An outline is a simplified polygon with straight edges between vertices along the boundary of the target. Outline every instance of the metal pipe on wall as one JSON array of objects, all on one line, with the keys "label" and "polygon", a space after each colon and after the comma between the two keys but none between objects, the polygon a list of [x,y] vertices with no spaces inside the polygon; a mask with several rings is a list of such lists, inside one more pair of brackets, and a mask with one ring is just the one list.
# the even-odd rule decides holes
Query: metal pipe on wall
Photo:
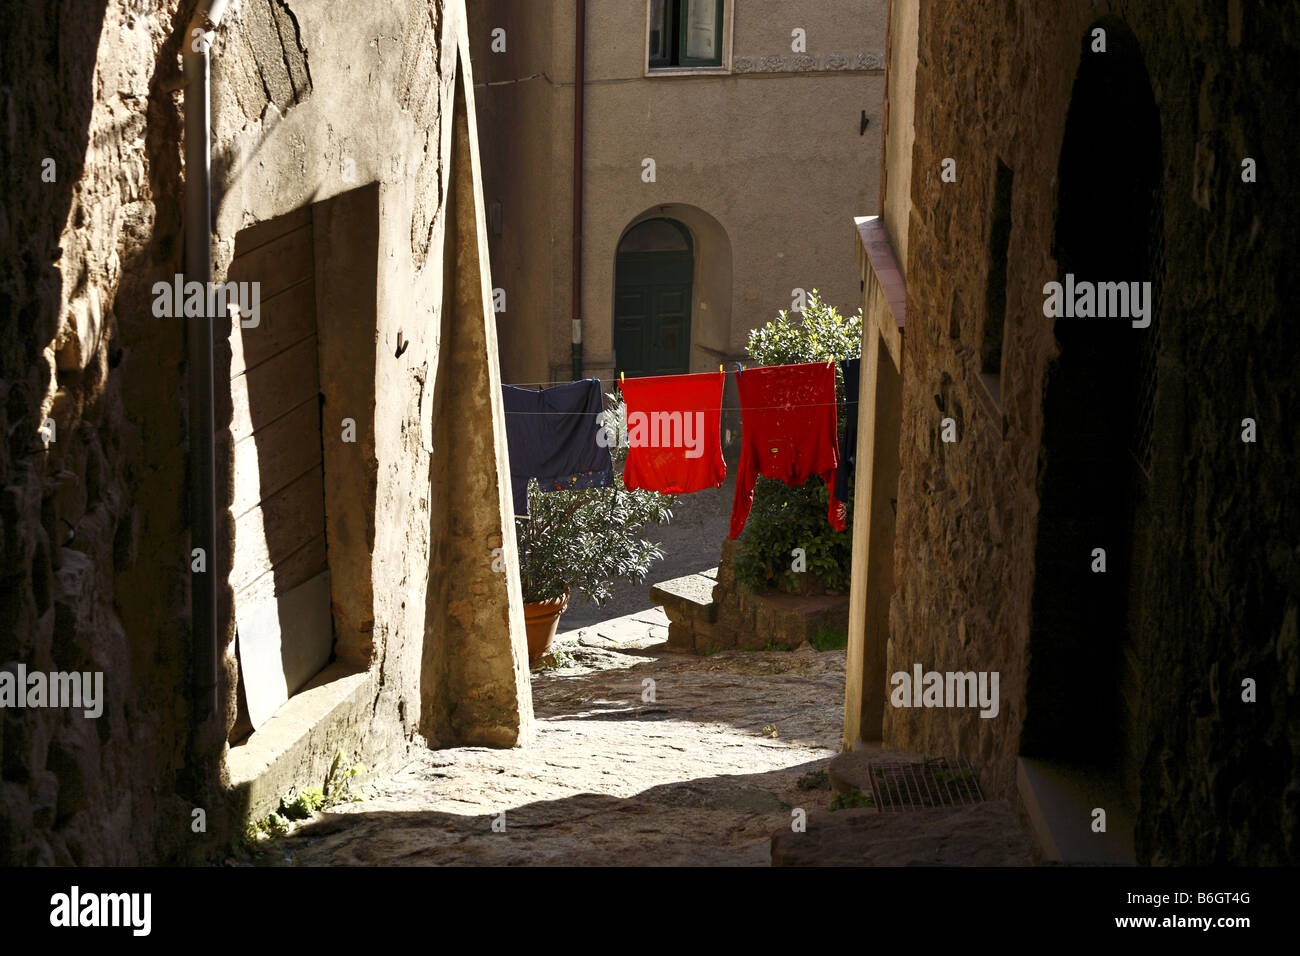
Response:
[{"label": "metal pipe on wall", "polygon": [[[215,444],[214,316],[191,317],[187,324],[189,380],[189,480],[191,547],[204,549],[205,571],[192,573],[191,612],[195,721],[201,723],[217,713],[220,655],[218,622],[217,521]],[[201,282],[206,314],[212,275],[210,149],[210,44],[229,0],[201,0],[186,26],[182,42],[184,93],[185,177],[185,282]]]},{"label": "metal pipe on wall", "polygon": [[574,84],[573,230],[572,235],[572,332],[571,343],[573,380],[580,380],[583,376],[582,314],[581,305],[583,184],[583,125],[585,70],[585,0],[576,0]]}]

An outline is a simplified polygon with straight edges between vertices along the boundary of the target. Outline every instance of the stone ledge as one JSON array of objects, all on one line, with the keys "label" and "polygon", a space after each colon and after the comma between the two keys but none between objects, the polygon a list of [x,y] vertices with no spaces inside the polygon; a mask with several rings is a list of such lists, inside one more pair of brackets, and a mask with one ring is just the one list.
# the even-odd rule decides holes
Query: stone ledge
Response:
[{"label": "stone ledge", "polygon": [[226,753],[230,795],[242,802],[247,819],[258,820],[275,810],[282,796],[294,785],[318,785],[324,782],[334,756],[340,749],[347,753],[362,746],[369,723],[370,704],[374,696],[370,674],[342,661],[330,665],[291,698],[264,725]]},{"label": "stone ledge", "polygon": [[695,573],[660,583],[650,587],[651,599],[662,605],[670,621],[685,619],[712,622],[716,619],[716,606],[713,602],[713,591],[716,584],[717,568],[701,573]]},{"label": "stone ledge", "polygon": [[[1102,774],[1051,762],[1021,757],[1017,761],[1017,787],[1044,861],[1071,864],[1135,865],[1133,816],[1118,783]],[[1106,810],[1106,833],[1092,832],[1092,810],[1099,807]]]}]

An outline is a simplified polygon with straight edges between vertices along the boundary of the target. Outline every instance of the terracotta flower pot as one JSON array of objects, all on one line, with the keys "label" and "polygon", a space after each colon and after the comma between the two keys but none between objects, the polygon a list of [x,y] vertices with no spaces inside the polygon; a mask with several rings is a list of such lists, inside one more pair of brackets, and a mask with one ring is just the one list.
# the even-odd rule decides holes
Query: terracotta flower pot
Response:
[{"label": "terracotta flower pot", "polygon": [[566,590],[565,594],[559,598],[535,603],[524,602],[525,625],[530,663],[534,662],[546,653],[552,645],[557,629],[559,618],[567,606],[571,594]]}]

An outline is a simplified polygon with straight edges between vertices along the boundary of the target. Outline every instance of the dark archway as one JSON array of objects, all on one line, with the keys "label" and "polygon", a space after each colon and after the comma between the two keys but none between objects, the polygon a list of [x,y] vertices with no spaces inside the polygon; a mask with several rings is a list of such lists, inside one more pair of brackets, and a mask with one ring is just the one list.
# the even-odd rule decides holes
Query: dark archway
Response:
[{"label": "dark archway", "polygon": [[[1073,89],[1058,168],[1058,207],[1053,252],[1063,284],[1150,282],[1150,326],[1136,328],[1130,317],[1056,317],[1054,328],[1060,355],[1048,366],[1044,391],[1044,430],[1039,462],[1039,502],[1025,720],[1021,754],[1118,772],[1131,795],[1141,675],[1141,643],[1130,627],[1132,583],[1139,579],[1134,561],[1134,526],[1146,489],[1159,303],[1161,146],[1159,116],[1138,42],[1122,22],[1108,17],[1086,30],[1081,63]],[[1106,30],[1106,52],[1093,52],[1093,30]],[[1105,572],[1094,571],[1098,548],[1105,550]]]},{"label": "dark archway", "polygon": [[689,372],[691,347],[691,311],[694,264],[693,242],[689,231],[680,221],[664,218],[654,218],[637,223],[624,234],[619,243],[616,256],[614,319],[614,344],[616,372],[637,376]]}]

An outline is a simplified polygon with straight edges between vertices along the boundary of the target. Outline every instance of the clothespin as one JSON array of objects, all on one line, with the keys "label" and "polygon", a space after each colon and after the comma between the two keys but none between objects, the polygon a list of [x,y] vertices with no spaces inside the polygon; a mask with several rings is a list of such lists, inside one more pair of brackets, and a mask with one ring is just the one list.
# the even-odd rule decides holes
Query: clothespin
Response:
[{"label": "clothespin", "polygon": [[620,385],[622,385],[624,381],[625,376],[624,372],[620,371],[619,382],[620,380]]},{"label": "clothespin", "polygon": [[722,372],[724,371],[724,368],[722,364],[720,364],[719,367],[719,371]]},{"label": "clothespin", "polygon": [[737,365],[738,365],[737,372],[738,378],[743,372],[744,368],[743,364],[738,362]]}]

